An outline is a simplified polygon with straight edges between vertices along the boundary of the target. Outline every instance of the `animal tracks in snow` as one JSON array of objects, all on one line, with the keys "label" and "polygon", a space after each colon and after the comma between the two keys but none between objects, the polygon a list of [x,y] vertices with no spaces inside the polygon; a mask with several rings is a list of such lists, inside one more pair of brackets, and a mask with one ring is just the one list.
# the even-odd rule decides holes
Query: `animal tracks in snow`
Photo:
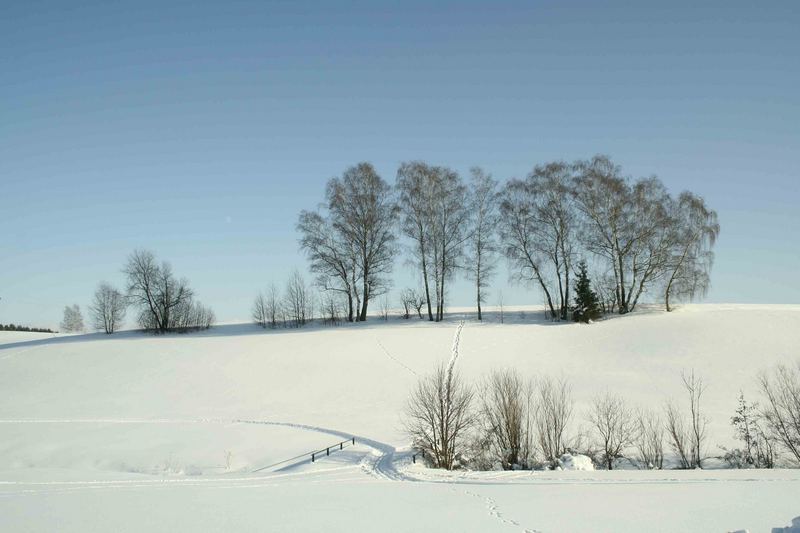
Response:
[{"label": "animal tracks in snow", "polygon": [[[498,520],[503,524],[514,527],[522,527],[519,522],[506,517],[500,510],[494,499],[468,490],[463,490],[464,494],[482,500],[489,516],[490,516]],[[534,529],[522,528],[523,533],[542,533],[539,531]]]}]

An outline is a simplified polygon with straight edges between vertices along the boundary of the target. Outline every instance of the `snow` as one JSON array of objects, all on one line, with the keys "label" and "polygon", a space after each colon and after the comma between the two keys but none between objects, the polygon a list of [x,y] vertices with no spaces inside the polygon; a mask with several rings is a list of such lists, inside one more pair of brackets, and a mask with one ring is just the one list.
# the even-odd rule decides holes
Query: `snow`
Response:
[{"label": "snow", "polygon": [[[201,333],[155,336],[128,331],[113,335],[59,336],[0,332],[0,526],[1,531],[320,531],[643,531],[769,531],[800,515],[800,472],[796,470],[598,471],[565,469],[557,472],[438,472],[412,464],[400,417],[407,395],[419,376],[448,361],[459,320],[465,320],[454,365],[470,380],[496,367],[513,367],[530,376],[568,376],[577,403],[572,431],[585,430],[584,416],[592,397],[609,389],[624,396],[635,406],[659,409],[666,399],[683,400],[679,371],[693,367],[708,383],[704,406],[710,419],[708,454],[733,443],[729,422],[740,390],[755,399],[757,373],[777,363],[795,360],[800,336],[800,306],[693,305],[668,314],[653,309],[588,325],[543,322],[537,310],[505,308],[505,325],[492,316],[478,324],[470,314],[454,312],[443,325],[396,319],[336,327],[269,331],[245,324],[220,326]],[[274,463],[354,437],[357,443],[311,464],[306,458],[253,472]],[[585,465],[588,458],[572,456],[572,466]]]},{"label": "snow", "polygon": [[590,458],[587,456],[579,454],[570,454],[569,453],[562,455],[559,459],[559,465],[562,470],[585,471],[590,471],[595,469]]}]

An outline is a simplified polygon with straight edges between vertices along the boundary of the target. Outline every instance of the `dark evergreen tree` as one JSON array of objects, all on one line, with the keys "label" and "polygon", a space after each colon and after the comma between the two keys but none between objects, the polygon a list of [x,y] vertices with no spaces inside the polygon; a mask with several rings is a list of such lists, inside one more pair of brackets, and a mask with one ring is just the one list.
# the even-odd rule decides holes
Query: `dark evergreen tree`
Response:
[{"label": "dark evergreen tree", "polygon": [[585,261],[581,261],[578,267],[575,303],[573,307],[573,319],[577,322],[587,323],[600,317],[602,313],[597,295],[591,288],[591,282],[587,273],[587,266]]}]

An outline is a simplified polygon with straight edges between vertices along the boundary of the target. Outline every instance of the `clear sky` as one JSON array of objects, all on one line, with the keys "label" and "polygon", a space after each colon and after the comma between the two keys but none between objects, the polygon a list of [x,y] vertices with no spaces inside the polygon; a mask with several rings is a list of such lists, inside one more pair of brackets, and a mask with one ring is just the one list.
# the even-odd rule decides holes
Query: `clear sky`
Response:
[{"label": "clear sky", "polygon": [[[57,326],[65,303],[86,306],[99,279],[122,285],[121,266],[134,247],[150,248],[190,280],[199,297],[224,321],[248,318],[253,295],[271,281],[281,282],[295,266],[305,269],[294,228],[298,212],[321,201],[325,181],[356,162],[368,160],[392,183],[399,163],[412,158],[450,166],[463,173],[480,164],[501,180],[526,174],[536,163],[608,153],[633,176],[658,174],[673,193],[688,188],[700,194],[719,212],[722,228],[708,301],[799,303],[798,266],[800,255],[800,8],[796,1],[714,2],[549,2],[107,2],[4,2],[0,14],[0,321]],[[501,263],[493,292],[502,289],[507,303],[542,303],[538,293],[507,286],[507,268]],[[454,305],[471,305],[473,294],[466,282],[457,282],[450,298]],[[400,259],[396,285],[412,283]]]}]

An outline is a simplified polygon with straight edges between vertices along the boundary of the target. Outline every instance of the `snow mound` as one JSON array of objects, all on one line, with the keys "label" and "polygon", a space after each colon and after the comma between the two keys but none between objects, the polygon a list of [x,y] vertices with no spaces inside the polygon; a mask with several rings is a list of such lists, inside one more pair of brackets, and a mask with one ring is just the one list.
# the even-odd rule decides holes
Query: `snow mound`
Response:
[{"label": "snow mound", "polygon": [[590,458],[587,456],[579,454],[573,455],[568,453],[560,456],[559,463],[562,470],[589,471],[595,470],[593,464]]}]

